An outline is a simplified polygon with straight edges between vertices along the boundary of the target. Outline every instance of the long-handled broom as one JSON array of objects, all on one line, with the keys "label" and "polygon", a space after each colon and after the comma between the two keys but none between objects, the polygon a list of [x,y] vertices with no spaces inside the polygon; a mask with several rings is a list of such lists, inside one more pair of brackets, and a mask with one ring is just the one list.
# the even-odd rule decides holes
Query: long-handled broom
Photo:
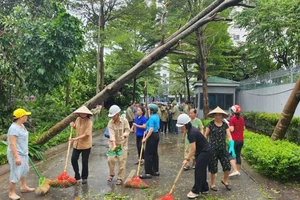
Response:
[{"label": "long-handled broom", "polygon": [[[144,181],[140,179],[139,174],[140,170],[141,162],[143,151],[144,143],[142,143],[141,148],[141,152],[140,154],[138,166],[136,176],[129,180],[124,183],[124,187],[138,188],[143,189],[150,187],[144,182]],[[143,138],[145,137],[145,133],[144,132]]]},{"label": "long-handled broom", "polygon": [[68,148],[67,153],[64,169],[64,171],[55,179],[51,181],[50,185],[51,187],[60,188],[67,188],[72,186],[76,184],[77,184],[77,180],[74,178],[69,176],[66,172],[68,161],[69,154],[70,150],[71,143],[70,139],[72,138],[72,133],[73,129],[71,126],[71,130],[70,132]]},{"label": "long-handled broom", "polygon": [[39,195],[43,195],[47,193],[50,188],[50,185],[49,185],[51,181],[50,179],[46,179],[46,178],[41,176],[36,167],[32,161],[30,157],[28,157],[28,159],[32,166],[39,179],[39,185],[37,189],[36,187],[35,193]]},{"label": "long-handled broom", "polygon": [[175,188],[176,183],[177,183],[182,172],[184,168],[184,165],[182,165],[180,170],[179,171],[175,180],[169,193],[161,197],[156,199],[157,200],[174,200],[174,197],[173,199],[172,194]]}]

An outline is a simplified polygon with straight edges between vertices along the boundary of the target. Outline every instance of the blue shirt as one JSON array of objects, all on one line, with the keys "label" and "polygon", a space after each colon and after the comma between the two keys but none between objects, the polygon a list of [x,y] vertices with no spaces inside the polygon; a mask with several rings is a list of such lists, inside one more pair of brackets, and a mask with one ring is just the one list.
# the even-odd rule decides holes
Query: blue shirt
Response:
[{"label": "blue shirt", "polygon": [[158,132],[159,127],[160,123],[160,119],[158,115],[156,114],[152,114],[149,118],[146,124],[146,130],[149,131],[151,127],[152,129],[153,127],[153,132]]},{"label": "blue shirt", "polygon": [[[146,124],[147,120],[145,116],[143,115],[140,117],[136,116],[134,120],[134,123],[138,124],[136,125],[141,125]],[[136,136],[143,136],[146,129],[147,128],[140,128],[136,127]]]},{"label": "blue shirt", "polygon": [[13,135],[17,137],[16,140],[16,147],[18,154],[24,156],[28,155],[28,132],[25,127],[24,125],[24,129],[20,128],[16,123],[12,123],[8,131],[8,135],[7,139],[8,143],[7,153],[11,153],[12,151],[10,145],[10,138],[9,136]]}]

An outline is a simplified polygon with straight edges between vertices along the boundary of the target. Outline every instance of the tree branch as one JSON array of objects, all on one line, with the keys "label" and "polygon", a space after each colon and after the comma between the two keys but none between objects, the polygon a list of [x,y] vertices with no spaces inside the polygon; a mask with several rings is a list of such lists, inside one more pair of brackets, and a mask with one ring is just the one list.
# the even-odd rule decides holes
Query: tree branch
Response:
[{"label": "tree branch", "polygon": [[194,56],[196,56],[196,54],[191,52],[178,50],[174,49],[175,50],[170,51],[170,53],[181,55]]},{"label": "tree branch", "polygon": [[236,5],[239,6],[249,8],[254,8],[256,7],[251,5],[240,3]]},{"label": "tree branch", "polygon": [[229,22],[233,21],[233,20],[229,18],[220,17],[216,17],[211,21],[231,21]]}]

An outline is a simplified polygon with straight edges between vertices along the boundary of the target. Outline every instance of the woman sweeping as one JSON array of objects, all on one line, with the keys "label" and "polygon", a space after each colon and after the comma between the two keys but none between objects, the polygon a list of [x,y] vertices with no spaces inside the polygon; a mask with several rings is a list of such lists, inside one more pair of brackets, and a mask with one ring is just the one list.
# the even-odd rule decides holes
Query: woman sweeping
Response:
[{"label": "woman sweeping", "polygon": [[117,147],[117,146],[121,147],[123,151],[123,155],[112,156],[108,156],[108,163],[110,174],[110,175],[107,180],[107,181],[111,182],[113,178],[115,175],[115,165],[118,161],[119,170],[118,171],[118,176],[116,181],[116,185],[120,185],[122,184],[125,177],[126,168],[128,145],[128,137],[130,133],[130,130],[129,123],[125,117],[121,119],[120,117],[120,113],[121,109],[116,105],[114,105],[110,107],[108,117],[112,117],[108,124],[108,126],[110,137],[110,149],[114,151]]},{"label": "woman sweeping", "polygon": [[20,199],[20,196],[17,195],[15,191],[16,184],[21,180],[21,185],[20,192],[31,192],[36,189],[27,186],[26,180],[26,176],[29,171],[28,158],[28,132],[23,124],[28,121],[28,116],[31,115],[31,112],[28,112],[23,109],[19,108],[14,111],[13,114],[14,120],[10,127],[8,131],[8,135],[7,139],[8,143],[7,154],[8,161],[10,165],[10,172],[9,195],[9,199],[14,200]]},{"label": "woman sweeping", "polygon": [[234,147],[236,158],[236,159],[233,158],[235,157],[231,155],[230,158],[230,162],[233,169],[233,172],[228,176],[230,177],[238,175],[240,175],[240,173],[239,171],[241,167],[241,151],[243,146],[244,140],[244,133],[245,125],[244,118],[240,115],[242,110],[240,106],[238,105],[233,105],[231,108],[231,109],[233,116],[230,118],[229,125],[230,130],[232,138],[234,141]]},{"label": "woman sweeping", "polygon": [[185,165],[189,162],[192,157],[195,156],[196,164],[195,163],[194,181],[194,185],[191,191],[187,195],[188,198],[194,198],[198,197],[200,192],[203,193],[208,193],[209,187],[207,181],[207,166],[212,153],[210,145],[204,136],[198,129],[192,126],[190,117],[186,114],[181,114],[178,118],[176,126],[181,128],[182,132],[186,133],[189,141],[190,146],[190,150],[182,164]]},{"label": "woman sweeping", "polygon": [[212,111],[207,116],[215,119],[209,123],[206,129],[205,136],[209,138],[209,142],[212,148],[212,156],[209,162],[208,168],[210,173],[211,189],[214,191],[218,191],[215,181],[215,175],[218,171],[218,160],[220,161],[223,169],[224,174],[221,183],[225,186],[227,190],[231,190],[231,187],[227,181],[229,174],[231,168],[229,160],[229,155],[226,146],[226,135],[228,139],[230,146],[230,151],[234,151],[233,146],[234,141],[233,141],[229,130],[229,126],[221,119],[228,117],[228,114],[219,107],[218,107]]},{"label": "woman sweeping", "polygon": [[[71,159],[72,166],[75,173],[75,177],[74,178],[78,181],[82,179],[82,184],[87,184],[87,182],[89,171],[88,166],[89,160],[89,156],[91,151],[92,143],[92,129],[93,123],[91,119],[89,118],[93,115],[92,113],[86,106],[82,106],[73,113],[78,116],[75,122],[71,122],[70,125],[72,127],[76,130],[76,137],[70,139],[71,142],[75,142],[73,144],[73,151]],[[82,154],[82,171],[80,176],[78,161],[80,154]]]},{"label": "woman sweeping", "polygon": [[[145,116],[145,110],[143,107],[139,106],[137,109],[137,116],[135,117],[133,125],[131,129],[131,132],[135,132],[136,134],[136,143],[138,154],[138,158],[139,160],[141,153],[142,155],[142,159],[141,164],[144,164],[144,152],[145,151],[141,150],[143,136],[146,129],[146,124],[147,120]],[[135,163],[136,165],[140,162],[138,161],[139,162]]]},{"label": "woman sweeping", "polygon": [[145,174],[141,175],[140,176],[141,179],[148,179],[153,177],[151,176],[158,176],[160,175],[159,170],[159,160],[158,153],[159,133],[159,128],[160,120],[157,113],[158,111],[158,106],[154,104],[149,104],[148,108],[148,112],[150,116],[146,124],[146,130],[147,132],[145,137],[142,141],[142,142],[146,142],[147,140],[145,151],[145,164],[144,166],[145,170]]}]

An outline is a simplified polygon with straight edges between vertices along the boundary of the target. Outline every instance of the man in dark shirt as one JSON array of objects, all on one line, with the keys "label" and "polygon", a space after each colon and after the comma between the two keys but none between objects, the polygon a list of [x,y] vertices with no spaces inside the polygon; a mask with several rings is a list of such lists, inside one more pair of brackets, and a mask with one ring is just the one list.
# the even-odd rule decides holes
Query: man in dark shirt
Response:
[{"label": "man in dark shirt", "polygon": [[196,198],[198,197],[200,192],[203,193],[208,193],[209,187],[208,188],[207,177],[207,167],[209,160],[211,156],[211,149],[210,145],[206,139],[197,128],[193,127],[190,121],[191,121],[190,117],[186,114],[182,114],[178,117],[176,126],[181,128],[182,132],[183,132],[187,133],[189,142],[190,142],[190,150],[188,154],[182,164],[185,166],[187,162],[189,162],[191,158],[195,155],[196,162],[195,171],[195,178],[194,185],[192,189],[187,195],[188,198]]}]

